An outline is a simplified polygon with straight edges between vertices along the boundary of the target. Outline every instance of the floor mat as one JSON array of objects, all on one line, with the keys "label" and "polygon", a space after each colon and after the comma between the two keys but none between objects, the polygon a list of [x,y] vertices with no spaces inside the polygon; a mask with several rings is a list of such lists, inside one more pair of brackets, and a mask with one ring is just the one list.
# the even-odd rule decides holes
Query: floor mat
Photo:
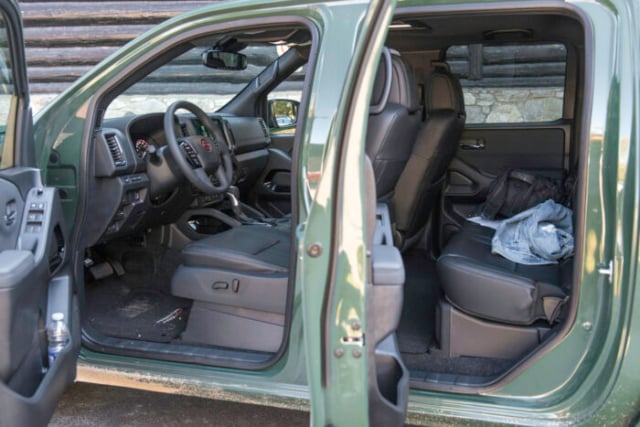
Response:
[{"label": "floor mat", "polygon": [[412,380],[417,380],[435,373],[440,374],[450,374],[483,377],[493,377],[504,372],[515,364],[515,360],[511,359],[504,359],[480,357],[452,357],[440,356],[428,353],[421,354],[401,354],[406,367],[409,369]]},{"label": "floor mat", "polygon": [[103,334],[113,337],[158,342],[169,342],[177,338],[186,327],[188,315],[191,304],[190,300],[172,296],[158,290],[146,288],[132,288],[124,284],[120,279],[112,277],[95,283],[89,286],[86,293],[88,306],[88,321],[91,326]]},{"label": "floor mat", "polygon": [[455,380],[463,377],[481,379],[491,378],[504,372],[514,364],[516,360],[509,360],[493,358],[469,357],[445,357],[428,351],[435,335],[435,315],[437,300],[439,296],[439,288],[435,263],[425,251],[412,251],[404,256],[406,275],[403,310],[397,334],[401,355],[413,381],[427,381],[435,375],[440,380],[446,379],[442,375],[450,374]]},{"label": "floor mat", "polygon": [[132,288],[137,288],[151,285],[154,289],[162,291],[169,295],[171,279],[182,259],[179,251],[162,247],[157,245],[148,245],[144,247],[132,247],[126,246],[124,249],[116,246],[115,249],[111,248],[112,253],[107,252],[108,259],[117,259],[127,273],[117,279]]},{"label": "floor mat", "polygon": [[406,276],[404,291],[403,309],[397,333],[400,351],[404,353],[417,354],[425,353],[428,349],[434,334],[436,300],[438,292],[437,278],[434,261],[430,259],[426,251],[420,251],[416,250],[409,253],[404,256]]}]

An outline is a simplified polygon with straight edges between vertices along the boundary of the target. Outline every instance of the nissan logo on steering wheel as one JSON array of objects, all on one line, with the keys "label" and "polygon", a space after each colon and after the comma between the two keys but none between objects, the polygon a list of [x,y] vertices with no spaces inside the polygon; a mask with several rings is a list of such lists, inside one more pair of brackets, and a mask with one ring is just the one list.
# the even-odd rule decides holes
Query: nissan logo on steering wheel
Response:
[{"label": "nissan logo on steering wheel", "polygon": [[209,152],[213,151],[212,150],[212,147],[210,143],[205,139],[202,139],[200,143],[202,148],[206,151]]}]

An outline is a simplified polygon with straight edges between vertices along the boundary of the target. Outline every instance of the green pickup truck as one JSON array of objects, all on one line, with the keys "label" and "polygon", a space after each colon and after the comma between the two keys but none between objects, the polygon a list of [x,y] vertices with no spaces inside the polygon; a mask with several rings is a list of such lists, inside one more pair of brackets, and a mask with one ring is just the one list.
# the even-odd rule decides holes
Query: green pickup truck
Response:
[{"label": "green pickup truck", "polygon": [[[638,258],[638,162],[640,87],[640,3],[634,0],[447,1],[443,0],[233,1],[218,3],[175,17],[138,37],[95,67],[33,118],[30,108],[20,10],[12,0],[0,0],[0,125],[4,128],[0,169],[0,426],[45,426],[65,388],[75,380],[211,398],[310,410],[310,423],[317,426],[467,425],[630,425],[638,422],[640,410],[640,355],[640,294],[636,293]],[[572,252],[547,264],[529,265],[495,254],[491,224],[470,221],[482,210],[497,178],[510,170],[562,187],[564,205],[570,208]]]}]

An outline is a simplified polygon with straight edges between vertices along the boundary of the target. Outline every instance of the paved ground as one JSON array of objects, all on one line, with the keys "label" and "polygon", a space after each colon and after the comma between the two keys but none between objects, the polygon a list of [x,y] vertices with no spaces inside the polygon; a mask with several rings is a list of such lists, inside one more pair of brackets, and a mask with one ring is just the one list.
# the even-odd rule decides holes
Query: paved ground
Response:
[{"label": "paved ground", "polygon": [[236,427],[253,426],[267,427],[272,426],[305,426],[309,424],[308,413],[304,412],[251,405],[141,391],[129,389],[80,383],[73,385],[64,395],[50,423],[50,427],[73,427],[120,426],[124,427],[197,426],[232,426]]}]

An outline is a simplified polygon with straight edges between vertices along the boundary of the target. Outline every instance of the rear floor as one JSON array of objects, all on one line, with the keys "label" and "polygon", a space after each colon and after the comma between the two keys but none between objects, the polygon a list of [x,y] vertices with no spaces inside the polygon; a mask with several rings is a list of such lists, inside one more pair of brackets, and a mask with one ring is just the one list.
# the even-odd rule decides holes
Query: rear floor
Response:
[{"label": "rear floor", "polygon": [[397,333],[400,349],[404,356],[424,354],[428,349],[435,334],[435,309],[438,293],[438,286],[435,266],[435,262],[431,260],[427,252],[420,250],[415,250],[405,255],[404,259],[406,276],[405,283],[403,308],[400,323]]},{"label": "rear floor", "polygon": [[424,250],[414,250],[404,255],[406,275],[403,310],[397,334],[399,346],[404,363],[409,370],[412,381],[436,381],[451,380],[451,382],[459,382],[462,375],[470,384],[486,381],[504,372],[514,364],[516,360],[474,357],[447,357],[438,354],[438,345],[435,339],[435,311],[440,292],[434,260]]}]

